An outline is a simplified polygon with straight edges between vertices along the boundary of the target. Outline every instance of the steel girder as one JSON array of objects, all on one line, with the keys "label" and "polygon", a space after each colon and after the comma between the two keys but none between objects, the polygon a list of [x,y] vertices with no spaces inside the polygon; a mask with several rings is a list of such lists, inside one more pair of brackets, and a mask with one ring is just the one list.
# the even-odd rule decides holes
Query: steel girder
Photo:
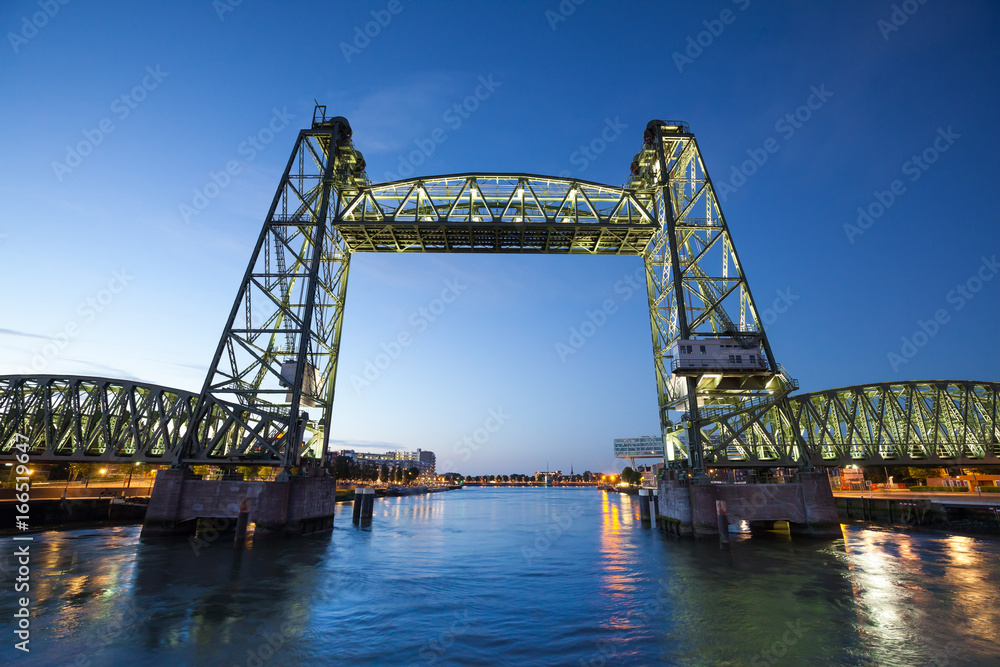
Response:
[{"label": "steel girder", "polygon": [[365,187],[347,204],[336,224],[351,252],[461,252],[641,255],[657,228],[647,200],[642,202],[633,191],[584,181],[526,174],[461,174],[421,178]]},{"label": "steel girder", "polygon": [[983,465],[1000,463],[1000,383],[961,381],[928,381],[872,384],[832,389],[789,397],[769,407],[726,416],[705,427],[706,435],[713,444],[705,449],[706,463],[719,466],[764,465],[800,465],[805,458],[810,465],[907,465],[914,466]]}]

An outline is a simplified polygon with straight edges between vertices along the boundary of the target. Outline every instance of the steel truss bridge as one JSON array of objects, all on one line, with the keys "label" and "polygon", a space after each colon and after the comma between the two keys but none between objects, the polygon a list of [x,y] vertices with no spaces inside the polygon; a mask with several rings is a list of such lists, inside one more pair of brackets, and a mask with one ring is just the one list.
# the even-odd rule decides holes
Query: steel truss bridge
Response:
[{"label": "steel truss bridge", "polygon": [[[684,122],[650,121],[624,187],[532,174],[466,173],[373,184],[366,177],[364,157],[354,147],[349,123],[317,106],[311,127],[300,131],[253,251],[201,391],[189,392],[145,383],[94,377],[0,375],[0,461],[27,450],[33,461],[84,461],[297,466],[304,456],[323,457],[329,444],[350,256],[358,252],[449,252],[629,255],[644,259],[661,430],[671,461],[700,473],[706,466],[795,466],[856,464],[957,465],[999,463],[998,383],[950,381],[883,383],[792,395],[799,385],[776,361],[694,135]],[[757,361],[753,367],[722,363],[694,366],[680,362],[677,342],[722,344]]]}]

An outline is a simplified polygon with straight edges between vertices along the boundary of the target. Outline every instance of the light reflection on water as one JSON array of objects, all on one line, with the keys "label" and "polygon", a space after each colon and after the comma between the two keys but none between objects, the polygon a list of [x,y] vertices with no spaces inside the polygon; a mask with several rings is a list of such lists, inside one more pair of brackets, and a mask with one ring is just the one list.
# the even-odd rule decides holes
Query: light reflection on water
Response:
[{"label": "light reflection on water", "polygon": [[[481,664],[485,665],[724,664],[986,665],[1000,662],[999,543],[972,537],[895,533],[845,525],[843,540],[828,542],[736,536],[728,552],[713,541],[680,540],[642,527],[634,498],[588,489],[473,489],[377,501],[371,529],[354,528],[349,504],[340,505],[332,537],[258,544],[237,552],[222,538],[195,552],[188,542],[139,543],[138,527],[92,528],[35,535],[32,566],[32,653],[18,664],[83,664],[100,665]],[[14,652],[9,641],[0,650],[5,665]],[[2,632],[9,638],[13,627],[5,614]]]}]

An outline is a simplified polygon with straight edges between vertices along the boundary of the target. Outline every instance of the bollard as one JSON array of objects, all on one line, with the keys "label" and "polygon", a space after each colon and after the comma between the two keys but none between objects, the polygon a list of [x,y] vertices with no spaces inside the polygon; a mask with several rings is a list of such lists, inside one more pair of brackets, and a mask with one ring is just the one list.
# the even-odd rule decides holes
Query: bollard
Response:
[{"label": "bollard", "polygon": [[248,497],[241,500],[234,539],[234,546],[241,546],[245,541],[249,522],[250,500]]},{"label": "bollard", "polygon": [[364,502],[364,489],[358,486],[355,490],[355,496],[353,510],[353,522],[356,524],[360,522],[362,514],[362,510]]},{"label": "bollard", "polygon": [[371,521],[373,514],[373,510],[375,495],[375,489],[370,487],[363,488],[363,497],[362,520],[365,521]]},{"label": "bollard", "polygon": [[726,502],[722,500],[717,500],[716,503],[718,527],[721,543],[724,545],[728,545],[730,541],[729,532],[729,523],[727,513]]},{"label": "bollard", "polygon": [[639,499],[640,517],[643,522],[650,522],[650,515],[649,490],[642,487],[639,491]]}]

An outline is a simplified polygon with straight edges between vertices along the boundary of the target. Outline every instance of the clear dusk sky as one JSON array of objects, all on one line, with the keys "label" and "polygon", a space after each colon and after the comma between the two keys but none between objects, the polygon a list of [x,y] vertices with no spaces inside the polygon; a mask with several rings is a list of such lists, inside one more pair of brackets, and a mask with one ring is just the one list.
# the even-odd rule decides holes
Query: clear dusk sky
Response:
[{"label": "clear dusk sky", "polygon": [[[902,379],[1000,379],[998,228],[1000,6],[987,1],[828,2],[572,2],[280,2],[260,0],[205,0],[162,3],[8,0],[0,4],[0,128],[0,279],[0,375],[26,372],[131,378],[198,391],[298,130],[309,125],[314,99],[349,119],[372,180],[473,171],[561,174],[616,185],[624,183],[647,120],[685,119],[698,139],[779,361],[799,379],[803,391]],[[332,436],[337,445],[371,450],[424,448],[437,451],[439,467],[468,474],[531,472],[545,468],[611,471],[613,438],[658,433],[646,292],[622,289],[642,265],[637,257],[357,255],[352,261]],[[577,352],[560,357],[556,348],[608,298],[617,310]],[[414,341],[369,383],[363,382],[366,365],[403,331]],[[502,423],[477,450],[454,446],[498,415]],[[433,321],[419,314],[450,288],[458,295]],[[235,160],[238,172],[227,180],[218,175]]]}]

